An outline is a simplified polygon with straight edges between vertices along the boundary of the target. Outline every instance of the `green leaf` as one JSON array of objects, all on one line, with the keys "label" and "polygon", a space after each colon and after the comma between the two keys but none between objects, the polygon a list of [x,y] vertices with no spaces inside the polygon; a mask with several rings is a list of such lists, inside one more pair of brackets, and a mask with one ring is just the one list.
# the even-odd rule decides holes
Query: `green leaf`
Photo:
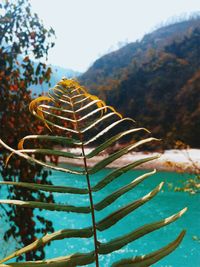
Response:
[{"label": "green leaf", "polygon": [[164,183],[160,183],[155,189],[146,195],[139,199],[128,204],[123,207],[112,213],[96,224],[97,229],[100,231],[104,231],[104,230],[109,228],[115,224],[120,220],[130,213],[134,210],[141,206],[153,198],[161,189]]},{"label": "green leaf", "polygon": [[[86,109],[87,109],[96,104],[101,103],[102,103],[102,100],[98,99],[96,99],[90,102],[84,106],[74,111],[77,113],[79,113]],[[84,95],[79,95],[82,96],[86,96]]]},{"label": "green leaf", "polygon": [[24,154],[17,150],[12,149],[12,148],[7,145],[0,139],[0,144],[4,146],[7,149],[13,153],[23,158],[24,158],[33,163],[36,163],[45,167],[59,171],[60,171],[73,174],[77,174],[81,175],[86,173],[83,171],[78,171],[66,168],[58,167],[50,163],[47,164],[47,163],[40,161],[34,158],[29,156],[26,154]]},{"label": "green leaf", "polygon": [[101,152],[107,148],[115,142],[122,138],[122,137],[135,132],[143,130],[148,132],[148,130],[144,128],[136,128],[134,129],[128,130],[118,134],[112,137],[103,143],[101,144],[97,147],[91,152],[87,155],[87,157],[88,159],[93,157],[97,155]]},{"label": "green leaf", "polygon": [[25,137],[20,140],[19,144],[23,147],[24,142],[27,140],[32,140],[30,139],[36,140],[34,139],[38,140],[51,141],[64,145],[80,145],[80,141],[70,138],[59,136],[42,135],[29,135]]},{"label": "green leaf", "polygon": [[103,209],[112,203],[121,196],[132,189],[148,177],[156,173],[156,170],[153,171],[140,176],[132,181],[132,182],[125,186],[115,191],[111,194],[95,205],[95,210],[97,210],[98,211]]},{"label": "green leaf", "polygon": [[0,267],[22,267],[20,266],[27,267],[42,267],[46,266],[55,267],[70,267],[81,266],[93,263],[95,259],[94,252],[90,252],[92,253],[77,253],[67,256],[63,257],[53,258],[48,260],[32,261],[23,262],[19,263],[15,263],[1,264]]},{"label": "green leaf", "polygon": [[101,108],[96,108],[96,109],[88,113],[84,116],[77,120],[77,122],[83,121],[87,119],[93,115],[100,112],[102,113],[102,111],[104,111],[108,109],[111,109],[109,110],[113,111],[112,107],[105,105],[107,106],[99,107]]},{"label": "green leaf", "polygon": [[33,208],[46,209],[44,210],[59,211],[74,212],[79,213],[90,213],[90,207],[79,207],[68,205],[64,205],[53,203],[47,203],[34,201],[30,201],[12,200],[0,200],[1,205],[2,204],[17,205],[22,207]]},{"label": "green leaf", "polygon": [[101,131],[93,137],[83,143],[84,145],[85,146],[92,143],[97,140],[97,139],[105,134],[113,128],[119,124],[125,121],[134,122],[134,120],[130,118],[124,118],[119,120],[118,120],[110,124],[109,126],[105,127],[105,129]]},{"label": "green leaf", "polygon": [[151,161],[155,159],[157,159],[161,156],[152,156],[154,157],[150,157],[138,160],[132,163],[126,165],[116,170],[115,170],[109,174],[103,179],[95,185],[92,189],[93,192],[99,191],[100,190],[117,178],[123,174],[124,174],[128,171],[138,166],[139,166],[144,163]]},{"label": "green leaf", "polygon": [[107,166],[111,163],[117,159],[118,159],[124,155],[131,151],[135,148],[148,142],[154,141],[158,141],[158,139],[152,138],[148,138],[143,140],[142,140],[135,143],[127,146],[127,147],[121,149],[102,160],[96,164],[95,163],[94,167],[89,170],[89,173],[92,174],[96,173],[97,172]]},{"label": "green leaf", "polygon": [[77,194],[88,194],[88,189],[77,188],[62,186],[47,185],[43,184],[28,183],[22,182],[3,181],[0,181],[0,184],[5,185],[12,185],[14,186],[26,188],[34,190],[40,190],[48,192],[66,193]]},{"label": "green leaf", "polygon": [[129,243],[151,232],[159,229],[173,222],[179,218],[186,212],[187,208],[185,208],[179,212],[178,213],[171,216],[160,221],[149,224],[147,224],[137,229],[130,233],[114,239],[107,243],[101,243],[99,249],[99,253],[102,254],[107,254],[112,252],[118,250]]},{"label": "green leaf", "polygon": [[50,155],[54,155],[60,157],[58,156],[64,157],[76,159],[83,159],[84,157],[80,155],[76,155],[72,153],[59,150],[48,149],[44,149],[37,148],[33,149],[28,149],[18,150],[18,152],[24,153],[37,154]]},{"label": "green leaf", "polygon": [[18,250],[1,260],[0,259],[0,264],[5,262],[15,257],[17,257],[21,255],[30,251],[35,250],[39,248],[44,246],[50,242],[54,240],[60,240],[66,238],[87,238],[92,237],[93,233],[92,228],[86,228],[84,229],[66,229],[60,230],[50,234],[47,234],[41,238],[38,239],[32,243],[27,246],[23,247],[23,248]]},{"label": "green leaf", "polygon": [[166,246],[156,251],[146,255],[138,256],[134,257],[130,259],[124,259],[112,264],[112,267],[146,267],[150,266],[169,254],[176,249],[181,242],[185,234],[185,231],[182,231],[178,237],[172,242]]},{"label": "green leaf", "polygon": [[99,124],[99,123],[103,122],[103,121],[108,119],[109,118],[113,116],[116,116],[116,113],[114,112],[110,112],[112,113],[108,113],[108,114],[103,116],[99,119],[98,119],[88,126],[80,131],[82,134],[87,132],[89,130],[93,128]]}]

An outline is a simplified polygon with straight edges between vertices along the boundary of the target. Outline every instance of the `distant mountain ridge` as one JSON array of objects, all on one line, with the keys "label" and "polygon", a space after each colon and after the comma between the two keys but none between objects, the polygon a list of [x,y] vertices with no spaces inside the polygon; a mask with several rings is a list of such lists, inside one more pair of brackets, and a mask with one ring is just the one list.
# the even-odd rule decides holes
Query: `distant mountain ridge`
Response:
[{"label": "distant mountain ridge", "polygon": [[196,17],[191,19],[166,26],[144,36],[142,40],[127,45],[98,59],[84,74],[79,77],[80,82],[92,91],[91,92],[100,96],[109,104],[114,106],[123,114],[132,117],[143,126],[152,130],[153,135],[161,138],[165,140],[165,148],[175,146],[177,139],[193,147],[200,147],[200,45],[200,18]]},{"label": "distant mountain ridge", "polygon": [[[137,41],[126,45],[118,50],[103,56],[99,59],[95,61],[93,65],[82,75],[81,75],[80,79],[87,87],[87,85],[92,89],[99,86],[99,80],[101,83],[101,87],[103,84],[108,85],[110,84],[110,78],[117,80],[123,75],[121,71],[125,68],[128,69],[132,67],[132,63],[138,63],[142,64],[148,62],[150,57],[150,53],[156,52],[163,51],[167,43],[169,44],[179,39],[179,41],[187,35],[191,33],[195,28],[199,28],[200,24],[200,18],[196,18],[194,19],[188,20],[165,26],[156,30],[151,33],[145,35],[141,41]],[[155,49],[157,51],[151,51]]]},{"label": "distant mountain ridge", "polygon": [[40,94],[48,91],[49,87],[52,87],[56,85],[63,77],[70,78],[75,78],[81,75],[81,73],[73,70],[69,69],[54,65],[49,65],[46,67],[50,67],[52,71],[50,82],[50,86],[48,83],[44,83],[32,86],[30,88],[33,94]]}]

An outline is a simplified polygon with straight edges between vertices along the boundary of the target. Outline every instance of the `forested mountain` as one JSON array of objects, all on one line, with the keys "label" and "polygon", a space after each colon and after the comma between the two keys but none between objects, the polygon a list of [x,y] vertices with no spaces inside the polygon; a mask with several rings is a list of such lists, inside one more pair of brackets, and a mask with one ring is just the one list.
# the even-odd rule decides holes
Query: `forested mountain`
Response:
[{"label": "forested mountain", "polygon": [[116,51],[108,54],[97,60],[89,70],[80,77],[81,83],[90,89],[90,91],[104,98],[108,104],[115,106],[124,115],[133,117],[141,125],[151,129],[153,135],[165,140],[164,147],[170,148],[175,146],[177,139],[193,147],[200,147],[200,18],[196,17],[191,19],[163,27],[149,34],[145,35],[143,39],[134,43],[131,43]]}]

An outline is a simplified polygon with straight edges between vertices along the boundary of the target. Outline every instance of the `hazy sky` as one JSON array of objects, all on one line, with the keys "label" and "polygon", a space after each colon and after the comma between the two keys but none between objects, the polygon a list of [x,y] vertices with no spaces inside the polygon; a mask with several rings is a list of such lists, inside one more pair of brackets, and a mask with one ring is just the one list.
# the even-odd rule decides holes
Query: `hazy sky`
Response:
[{"label": "hazy sky", "polygon": [[49,58],[49,63],[68,68],[80,71],[84,71],[99,57],[107,52],[116,48],[119,42],[129,41],[130,42],[140,38],[146,33],[152,30],[161,23],[166,21],[171,17],[190,13],[200,11],[200,0],[30,0],[34,11],[38,14],[46,26],[53,26],[57,37],[55,47],[50,51]]}]

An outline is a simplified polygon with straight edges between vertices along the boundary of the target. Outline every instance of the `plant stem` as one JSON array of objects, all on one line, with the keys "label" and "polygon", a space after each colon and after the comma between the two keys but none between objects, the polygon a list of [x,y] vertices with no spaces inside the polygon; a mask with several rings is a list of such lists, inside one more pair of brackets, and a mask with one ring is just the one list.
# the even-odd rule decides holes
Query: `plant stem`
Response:
[{"label": "plant stem", "polygon": [[95,214],[93,200],[91,187],[90,182],[88,171],[87,163],[85,155],[83,143],[82,145],[82,152],[84,159],[84,165],[86,172],[86,176],[88,188],[89,194],[90,203],[92,219],[94,239],[95,253],[95,255],[96,267],[99,267],[98,252],[98,247],[97,232],[95,218]]},{"label": "plant stem", "polygon": [[95,215],[95,211],[94,206],[92,193],[90,181],[90,177],[89,176],[87,162],[84,148],[82,134],[79,129],[78,124],[78,123],[75,112],[74,107],[72,100],[70,100],[71,106],[72,106],[74,121],[75,119],[76,123],[75,127],[78,132],[79,132],[79,136],[81,143],[81,147],[84,164],[84,166],[86,173],[86,177],[88,189],[89,193],[88,191],[89,196],[91,212],[92,219],[93,233],[94,241],[95,253],[95,257],[96,267],[99,267],[98,250],[98,246],[97,233]]}]

